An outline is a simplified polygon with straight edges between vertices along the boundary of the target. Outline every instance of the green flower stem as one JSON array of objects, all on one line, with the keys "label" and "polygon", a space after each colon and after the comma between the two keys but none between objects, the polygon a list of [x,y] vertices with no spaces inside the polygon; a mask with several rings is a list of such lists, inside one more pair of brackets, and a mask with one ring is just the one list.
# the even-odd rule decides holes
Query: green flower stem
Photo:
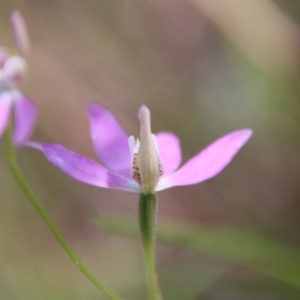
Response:
[{"label": "green flower stem", "polygon": [[109,298],[113,300],[120,300],[123,299],[119,296],[102,282],[98,278],[82,261],[74,251],[49,215],[42,206],[37,199],[27,184],[20,171],[17,164],[15,152],[14,147],[12,141],[12,130],[10,125],[6,132],[5,137],[5,148],[6,158],[14,178],[21,189],[38,213],[47,225],[67,254],[70,258],[84,275],[92,282],[97,286],[99,290],[103,292]]},{"label": "green flower stem", "polygon": [[155,242],[155,227],[156,209],[156,205],[157,199],[155,195],[149,195],[141,194],[139,202],[139,219],[140,231],[142,239],[145,256],[147,273],[148,284],[149,294],[149,300],[162,300],[162,298],[156,273],[155,262],[155,248],[154,250]]}]

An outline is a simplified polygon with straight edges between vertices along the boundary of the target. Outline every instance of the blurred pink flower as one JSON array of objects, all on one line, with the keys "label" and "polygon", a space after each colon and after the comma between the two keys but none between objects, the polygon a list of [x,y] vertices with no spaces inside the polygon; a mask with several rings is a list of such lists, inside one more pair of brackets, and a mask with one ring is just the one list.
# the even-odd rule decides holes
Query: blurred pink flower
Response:
[{"label": "blurred pink flower", "polygon": [[166,132],[159,133],[155,136],[151,134],[150,117],[150,112],[146,106],[141,107],[138,114],[141,126],[140,135],[140,141],[128,136],[110,111],[102,105],[92,103],[88,108],[88,114],[90,121],[91,135],[96,152],[106,167],[101,165],[90,159],[75,153],[59,145],[34,142],[28,142],[27,145],[42,151],[47,159],[67,174],[76,180],[100,187],[124,190],[132,192],[149,194],[175,186],[196,184],[213,177],[223,170],[250,137],[253,132],[249,129],[244,129],[230,133],[222,137],[200,152],[178,169],[181,161],[181,152],[178,138],[174,134]]},{"label": "blurred pink flower", "polygon": [[13,140],[15,146],[21,146],[29,137],[35,125],[37,110],[35,105],[31,99],[23,94],[17,89],[17,85],[22,81],[27,71],[27,63],[25,59],[28,55],[29,49],[29,45],[25,25],[21,15],[18,11],[14,11],[11,15],[11,21],[19,51],[21,55],[10,54],[6,48],[0,46],[0,135],[1,137],[9,122],[12,108],[14,105],[14,116],[15,122]]}]

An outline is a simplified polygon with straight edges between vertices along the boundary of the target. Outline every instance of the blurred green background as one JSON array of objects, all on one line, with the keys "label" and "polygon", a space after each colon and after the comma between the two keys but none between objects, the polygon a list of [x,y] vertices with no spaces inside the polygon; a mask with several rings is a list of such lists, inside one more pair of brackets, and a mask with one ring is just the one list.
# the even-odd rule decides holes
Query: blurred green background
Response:
[{"label": "blurred green background", "polygon": [[[171,1],[73,0],[17,0],[0,2],[0,27],[1,45],[15,47],[9,21],[10,11],[20,9],[26,21],[31,39],[30,73],[21,88],[39,105],[39,122],[33,139],[57,143],[97,160],[90,140],[86,107],[92,100],[104,104],[111,109],[129,134],[138,135],[137,109],[144,103],[151,109],[153,131],[172,131],[180,137],[184,161],[217,138],[233,130],[252,127],[254,135],[230,165],[217,177],[198,185],[174,188],[159,193],[158,223],[162,225],[166,221],[201,228],[206,240],[197,240],[196,250],[167,244],[157,246],[158,270],[165,299],[244,300],[300,299],[300,11],[300,1],[235,0],[175,0]],[[127,299],[146,299],[142,249],[138,240],[110,232],[90,222],[93,215],[128,217],[137,221],[138,195],[92,187],[73,180],[48,163],[40,153],[30,149],[20,149],[17,153],[21,168],[31,187],[83,260],[107,283]],[[0,153],[0,299],[50,300],[69,299],[106,299],[73,265],[14,182],[6,164],[1,140]],[[205,251],[198,250],[205,241],[210,245]],[[282,276],[281,268],[287,265],[287,273]],[[268,268],[269,272],[261,272],[262,268]],[[238,230],[241,234],[232,236]]]}]

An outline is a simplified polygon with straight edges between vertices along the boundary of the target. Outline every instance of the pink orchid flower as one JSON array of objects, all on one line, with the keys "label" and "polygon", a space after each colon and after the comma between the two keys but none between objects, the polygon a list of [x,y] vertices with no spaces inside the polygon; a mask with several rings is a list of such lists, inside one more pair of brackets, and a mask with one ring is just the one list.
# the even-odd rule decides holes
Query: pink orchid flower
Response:
[{"label": "pink orchid flower", "polygon": [[99,157],[106,166],[105,167],[92,160],[56,144],[50,144],[34,142],[28,142],[27,145],[42,151],[48,160],[67,174],[76,180],[99,187],[123,190],[138,193],[151,194],[175,186],[196,184],[213,177],[223,170],[250,137],[253,132],[249,129],[244,129],[232,132],[222,137],[200,152],[178,169],[181,161],[181,152],[178,138],[174,134],[167,132],[162,132],[155,135],[151,134],[150,111],[144,104],[139,110],[138,115],[140,122],[140,140],[135,140],[132,136],[128,138],[128,136],[110,111],[102,105],[92,103],[88,108],[88,114],[90,121],[90,129],[94,147]]},{"label": "pink orchid flower", "polygon": [[29,52],[29,44],[25,25],[21,15],[18,11],[14,11],[11,15],[11,22],[14,32],[16,43],[20,53],[20,55],[12,54],[5,47],[0,47],[0,137],[1,137],[9,122],[13,105],[14,107],[14,116],[15,122],[13,140],[15,146],[21,146],[30,136],[35,124],[37,113],[37,109],[33,101],[28,97],[23,94],[17,89],[17,85],[22,81],[27,71],[27,65],[26,58]]}]

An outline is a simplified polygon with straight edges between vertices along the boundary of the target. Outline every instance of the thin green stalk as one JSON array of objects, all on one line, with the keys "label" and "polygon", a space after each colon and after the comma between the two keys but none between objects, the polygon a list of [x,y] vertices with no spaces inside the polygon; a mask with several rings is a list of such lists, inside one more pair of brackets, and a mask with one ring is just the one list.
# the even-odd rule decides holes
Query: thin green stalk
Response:
[{"label": "thin green stalk", "polygon": [[12,130],[10,125],[5,134],[5,148],[6,158],[9,165],[11,171],[17,183],[27,198],[44,221],[47,225],[67,254],[83,274],[92,282],[97,286],[99,290],[103,292],[109,298],[113,300],[120,300],[123,299],[119,296],[101,281],[99,279],[82,261],[75,252],[66,240],[54,222],[37,199],[27,184],[20,171],[17,164],[15,152],[14,147],[12,141]]},{"label": "thin green stalk", "polygon": [[155,195],[149,195],[141,194],[139,202],[139,219],[140,231],[142,239],[145,257],[146,263],[146,267],[148,284],[149,296],[149,300],[162,300],[161,294],[157,277],[155,265],[155,229],[156,209],[156,205],[157,199]]}]

